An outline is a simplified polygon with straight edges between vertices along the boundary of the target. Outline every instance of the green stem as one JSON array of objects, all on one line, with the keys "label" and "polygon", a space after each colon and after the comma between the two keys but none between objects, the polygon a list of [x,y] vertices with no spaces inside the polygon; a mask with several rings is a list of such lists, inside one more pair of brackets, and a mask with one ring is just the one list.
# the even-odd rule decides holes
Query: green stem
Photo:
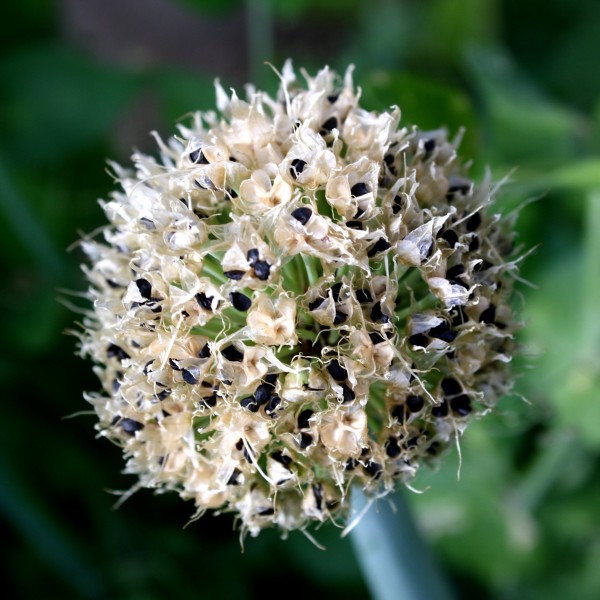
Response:
[{"label": "green stem", "polygon": [[228,281],[227,277],[219,269],[220,267],[214,264],[216,261],[211,255],[207,255],[204,259],[202,267],[202,274],[210,277],[215,283],[222,284]]},{"label": "green stem", "polygon": [[318,281],[319,277],[315,265],[313,257],[302,254],[301,256],[309,282],[309,285],[312,286]]},{"label": "green stem", "polygon": [[282,269],[285,289],[288,289],[299,295],[304,294],[307,288],[305,270],[299,255],[295,255],[283,265]]},{"label": "green stem", "polygon": [[272,12],[271,0],[246,0],[248,44],[248,49],[250,72],[250,78],[260,89],[265,87],[260,84],[265,81],[268,71],[264,66],[265,61],[272,61],[274,57],[273,15]]},{"label": "green stem", "polygon": [[308,339],[314,342],[317,338],[317,334],[315,331],[307,329],[302,328],[298,328],[296,331],[297,335],[302,339]]},{"label": "green stem", "polygon": [[[360,567],[373,600],[449,600],[452,596],[448,586],[437,566],[435,561],[416,526],[406,499],[403,492],[398,492],[393,497],[395,512],[386,500],[380,500],[368,509],[357,526],[352,530],[350,535]],[[352,506],[354,515],[358,515],[366,508],[368,501],[360,488],[353,488],[352,493]]]},{"label": "green stem", "polygon": [[586,199],[583,263],[583,304],[582,308],[583,324],[581,349],[582,355],[588,359],[600,356],[600,320],[598,316],[598,308],[600,301],[600,189],[594,189],[589,192]]}]

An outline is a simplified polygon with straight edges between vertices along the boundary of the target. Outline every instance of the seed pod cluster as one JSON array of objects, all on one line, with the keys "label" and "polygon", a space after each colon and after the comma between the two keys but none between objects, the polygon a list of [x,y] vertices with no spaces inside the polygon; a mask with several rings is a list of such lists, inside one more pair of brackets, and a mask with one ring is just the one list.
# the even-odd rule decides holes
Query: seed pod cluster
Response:
[{"label": "seed pod cluster", "polygon": [[93,307],[80,334],[82,354],[93,358],[103,390],[86,396],[99,417],[98,432],[124,448],[126,472],[138,476],[138,486],[174,491],[194,501],[199,515],[208,509],[235,512],[243,531],[255,535],[264,527],[275,526],[284,532],[345,515],[353,483],[379,497],[413,478],[421,464],[433,460],[462,434],[470,420],[489,411],[513,384],[508,366],[514,351],[513,334],[517,328],[511,303],[516,267],[510,222],[491,212],[495,189],[488,180],[476,186],[457,156],[457,143],[449,140],[444,130],[426,131],[400,125],[399,108],[376,114],[360,107],[350,68],[342,79],[326,67],[301,85],[290,65],[285,65],[277,98],[249,88],[247,101],[217,86],[217,112],[198,113],[167,142],[158,139],[158,158],[135,153],[133,169],[111,166],[122,188],[101,204],[109,221],[100,238],[81,241],[90,263],[85,268]]}]

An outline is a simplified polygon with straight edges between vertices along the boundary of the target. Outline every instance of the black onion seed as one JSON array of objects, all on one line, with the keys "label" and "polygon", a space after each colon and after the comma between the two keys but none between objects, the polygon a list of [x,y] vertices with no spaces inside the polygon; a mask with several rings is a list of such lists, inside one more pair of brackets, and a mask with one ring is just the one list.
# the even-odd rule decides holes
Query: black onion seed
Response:
[{"label": "black onion seed", "polygon": [[245,312],[251,307],[252,301],[249,297],[244,294],[240,292],[230,292],[229,297],[231,302],[235,309]]},{"label": "black onion seed", "polygon": [[113,357],[117,358],[122,361],[130,358],[129,354],[116,344],[112,343],[107,347],[107,357],[111,358]]},{"label": "black onion seed", "polygon": [[240,401],[240,406],[244,408],[246,408],[250,411],[254,413],[258,411],[259,407],[255,400],[254,396],[250,396],[245,398]]},{"label": "black onion seed", "polygon": [[448,229],[437,235],[437,237],[445,240],[452,249],[458,242],[458,236],[454,230]]},{"label": "black onion seed", "polygon": [[371,342],[375,345],[385,341],[385,340],[381,334],[377,332],[370,332],[369,335]]},{"label": "black onion seed", "polygon": [[355,393],[347,384],[343,383],[341,385],[343,393],[343,403],[346,403],[351,401],[355,399]]},{"label": "black onion seed", "polygon": [[298,221],[303,225],[307,223],[313,213],[311,209],[307,207],[300,207],[291,212],[291,216]]},{"label": "black onion seed", "polygon": [[201,149],[199,148],[189,153],[191,154],[188,155],[188,156],[191,162],[195,163],[196,164],[208,164],[209,162],[204,155]]},{"label": "black onion seed", "polygon": [[276,451],[271,453],[271,457],[276,461],[285,466],[291,465],[292,461],[291,456],[285,455],[280,451]]},{"label": "black onion seed", "polygon": [[372,257],[392,247],[390,243],[386,238],[381,237],[378,240],[368,251],[367,254],[368,257]]},{"label": "black onion seed", "polygon": [[342,311],[336,310],[335,315],[333,322],[334,325],[338,325],[346,321],[348,317],[348,315]]},{"label": "black onion seed", "polygon": [[302,173],[307,163],[303,160],[296,158],[291,162],[290,175],[295,179]]},{"label": "black onion seed", "polygon": [[466,229],[471,232],[476,230],[481,224],[482,219],[480,213],[476,211],[466,222]]},{"label": "black onion seed", "polygon": [[244,356],[243,352],[239,351],[235,346],[230,345],[221,351],[222,355],[228,360],[234,362],[240,362],[243,360]]},{"label": "black onion seed", "polygon": [[429,339],[424,333],[420,333],[409,336],[409,343],[413,346],[419,346],[425,348],[429,345]]},{"label": "black onion seed", "polygon": [[335,284],[330,288],[330,289],[334,302],[338,302],[339,300],[339,295],[343,284],[339,282]]},{"label": "black onion seed", "polygon": [[310,427],[309,420],[315,412],[309,409],[304,409],[299,415],[297,419],[298,428],[302,429]]},{"label": "black onion seed", "polygon": [[186,369],[182,369],[182,374],[183,380],[187,383],[191,385],[194,385],[198,383],[198,379],[188,370]]},{"label": "black onion seed", "polygon": [[356,291],[356,297],[359,303],[363,304],[364,303],[368,303],[372,302],[373,299],[371,294],[369,290],[365,289],[360,289]]},{"label": "black onion seed", "polygon": [[410,411],[410,412],[415,413],[421,411],[424,406],[424,399],[419,395],[412,394],[407,397],[406,401],[406,405]]},{"label": "black onion seed", "polygon": [[347,222],[346,221],[346,226],[349,228],[357,230],[362,230],[363,226],[363,222],[356,220],[352,220]]},{"label": "black onion seed", "polygon": [[435,147],[435,140],[433,139],[426,139],[424,143],[424,149],[426,153],[430,153]]},{"label": "black onion seed", "polygon": [[144,278],[140,278],[135,281],[137,287],[141,296],[149,300],[151,297],[151,293],[152,287],[150,283]]},{"label": "black onion seed", "polygon": [[299,444],[302,449],[304,449],[311,445],[313,441],[313,437],[310,434],[303,432],[301,434],[300,444]]},{"label": "black onion seed", "polygon": [[392,417],[396,418],[397,419],[399,423],[403,423],[405,421],[406,417],[406,410],[404,405],[395,405],[391,412]]},{"label": "black onion seed", "polygon": [[140,422],[129,418],[125,418],[120,421],[120,425],[125,432],[126,433],[132,436],[138,431],[142,430],[145,426]]},{"label": "black onion seed", "polygon": [[365,471],[375,479],[380,478],[382,471],[382,465],[372,460],[368,460],[370,461],[364,467]]},{"label": "black onion seed", "polygon": [[264,383],[258,386],[255,392],[255,396],[256,402],[260,405],[265,404],[269,399],[272,393],[272,386]]},{"label": "black onion seed", "polygon": [[204,292],[200,292],[195,295],[195,299],[200,307],[206,310],[212,310],[212,302],[214,298],[213,296],[207,296]]},{"label": "black onion seed", "polygon": [[324,134],[328,134],[334,129],[338,128],[338,122],[337,117],[333,116],[329,118],[322,124],[321,129],[321,133]]},{"label": "black onion seed", "polygon": [[429,330],[428,335],[431,337],[450,343],[456,338],[458,334],[454,331],[450,329],[450,325],[445,320],[442,323],[435,327]]},{"label": "black onion seed", "polygon": [[462,392],[462,388],[460,384],[456,379],[452,378],[444,378],[442,381],[441,386],[445,396],[451,396],[459,394]]},{"label": "black onion seed", "polygon": [[453,266],[447,269],[446,273],[446,277],[448,280],[452,280],[461,275],[465,273],[465,269],[464,265],[459,263],[459,264]]},{"label": "black onion seed", "polygon": [[479,322],[489,324],[494,324],[495,319],[496,315],[496,309],[495,305],[491,304],[481,313],[479,318]]},{"label": "black onion seed", "polygon": [[369,193],[369,190],[367,186],[364,182],[359,182],[352,186],[350,191],[353,198],[354,197],[358,197],[363,196]]},{"label": "black onion seed", "polygon": [[398,457],[401,451],[400,447],[399,447],[396,438],[390,437],[386,446],[386,453],[390,458],[394,458]]},{"label": "black onion seed", "polygon": [[431,411],[432,416],[433,416],[437,418],[442,418],[448,415],[449,410],[447,401],[445,400],[438,406],[434,406]]},{"label": "black onion seed", "polygon": [[337,359],[334,359],[328,364],[327,369],[334,380],[339,381],[345,381],[348,377],[348,372],[340,363]]},{"label": "black onion seed", "polygon": [[381,303],[377,302],[373,307],[371,312],[370,317],[373,322],[379,322],[386,323],[390,321],[390,317],[386,314],[382,312]]},{"label": "black onion seed", "polygon": [[239,270],[231,270],[229,271],[224,271],[224,275],[228,278],[232,280],[238,281],[242,279],[242,278],[245,274],[245,271]]},{"label": "black onion seed", "polygon": [[472,411],[470,398],[466,394],[462,394],[451,399],[450,404],[452,411],[459,416],[465,417]]},{"label": "black onion seed", "polygon": [[310,311],[313,311],[319,307],[325,300],[322,298],[318,298],[311,302],[310,302],[308,306]]},{"label": "black onion seed", "polygon": [[271,266],[267,261],[257,260],[254,264],[253,269],[254,267],[254,273],[256,277],[260,280],[266,280],[269,278],[269,274]]},{"label": "black onion seed", "polygon": [[469,244],[468,248],[470,252],[473,252],[479,249],[479,240],[477,236],[475,234],[471,240]]}]

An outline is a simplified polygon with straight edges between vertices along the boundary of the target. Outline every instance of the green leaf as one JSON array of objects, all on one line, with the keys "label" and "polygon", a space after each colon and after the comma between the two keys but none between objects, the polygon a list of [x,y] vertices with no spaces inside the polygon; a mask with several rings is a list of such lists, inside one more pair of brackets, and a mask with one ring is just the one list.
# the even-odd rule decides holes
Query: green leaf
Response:
[{"label": "green leaf", "polygon": [[116,68],[101,65],[74,52],[52,46],[40,46],[12,54],[0,62],[0,101],[4,108],[0,115],[0,139],[12,160],[26,162],[30,165],[54,164],[68,155],[101,138],[109,130],[138,89],[138,79]]},{"label": "green leaf", "polygon": [[177,120],[184,120],[193,112],[200,110],[214,110],[215,100],[215,90],[213,81],[199,75],[178,70],[171,69],[155,71],[151,76],[151,81],[153,88],[158,94],[163,108],[162,114],[171,129]]},{"label": "green leaf", "polygon": [[551,186],[564,187],[584,190],[600,187],[600,158],[586,158],[576,161],[570,162],[554,171],[545,177],[541,177],[541,181]]},{"label": "green leaf", "polygon": [[421,37],[423,48],[419,49],[438,60],[459,59],[466,45],[477,43],[491,43],[497,36],[497,24],[498,0],[434,0],[428,3],[425,17],[427,25],[426,35]]},{"label": "green leaf", "polygon": [[105,587],[94,567],[82,555],[81,550],[66,532],[54,515],[48,513],[40,503],[41,494],[28,489],[21,483],[18,477],[4,460],[0,458],[0,513],[29,543],[34,550],[49,566],[63,577],[73,589],[77,590],[79,597],[92,599],[105,597]]},{"label": "green leaf", "polygon": [[[600,404],[597,400],[600,393],[600,340],[597,308],[600,302],[598,257],[592,252],[587,260],[586,255],[573,252],[559,262],[555,260],[540,279],[539,284],[544,293],[530,294],[527,304],[528,322],[525,331],[530,349],[536,356],[535,387],[539,394],[543,393],[554,408],[560,427],[574,427],[583,442],[594,448],[600,448]],[[591,236],[596,239],[596,231],[592,231]],[[595,242],[588,241],[588,246]]]},{"label": "green leaf", "polygon": [[197,10],[202,13],[219,14],[231,13],[243,5],[243,0],[178,0],[178,2]]},{"label": "green leaf", "polygon": [[529,81],[522,75],[508,57],[501,52],[475,48],[467,54],[466,68],[481,96],[492,150],[490,158],[495,162],[520,163],[541,167],[554,164],[561,159],[569,159],[581,152],[588,142],[586,138],[587,125],[583,119],[575,113],[549,100]]}]

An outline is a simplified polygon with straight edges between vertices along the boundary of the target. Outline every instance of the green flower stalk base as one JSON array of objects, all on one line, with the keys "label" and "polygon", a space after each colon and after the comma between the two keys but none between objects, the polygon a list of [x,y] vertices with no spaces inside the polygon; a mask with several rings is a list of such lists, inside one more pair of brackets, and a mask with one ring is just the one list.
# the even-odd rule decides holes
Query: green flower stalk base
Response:
[{"label": "green flower stalk base", "polygon": [[353,514],[362,515],[359,522],[350,530],[350,538],[354,547],[356,556],[373,600],[452,600],[452,594],[415,523],[403,490],[370,506],[373,501],[358,489],[354,489],[351,503]]},{"label": "green flower stalk base", "polygon": [[109,221],[99,239],[87,238],[81,243],[91,262],[85,267],[92,306],[79,334],[82,354],[93,358],[103,391],[86,395],[99,417],[98,432],[123,448],[127,473],[137,476],[139,487],[173,491],[196,504],[196,517],[208,510],[234,513],[244,534],[256,535],[265,527],[275,526],[283,533],[326,521],[344,522],[349,509],[349,489],[356,484],[370,498],[379,498],[412,479],[422,464],[434,461],[463,434],[470,420],[488,413],[513,384],[509,369],[516,325],[510,302],[516,267],[510,222],[489,211],[497,188],[488,181],[476,186],[457,156],[458,140],[449,140],[445,130],[426,131],[400,125],[400,109],[377,113],[361,109],[350,68],[342,78],[327,68],[300,84],[289,62],[282,71],[280,91],[275,98],[249,87],[247,102],[217,85],[217,112],[196,113],[168,142],[158,139],[159,157],[135,153],[133,169],[111,165],[121,189],[101,204]]}]

